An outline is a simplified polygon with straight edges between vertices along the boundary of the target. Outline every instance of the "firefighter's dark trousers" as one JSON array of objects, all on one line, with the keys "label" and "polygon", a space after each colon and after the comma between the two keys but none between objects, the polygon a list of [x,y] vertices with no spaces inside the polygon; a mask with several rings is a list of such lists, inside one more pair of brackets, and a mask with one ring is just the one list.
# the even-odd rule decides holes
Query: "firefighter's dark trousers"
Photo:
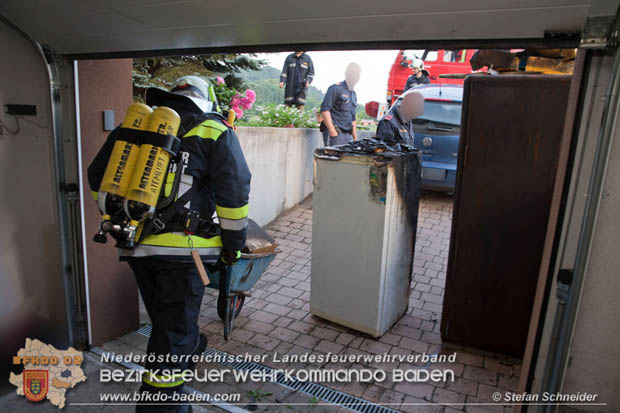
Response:
[{"label": "firefighter's dark trousers", "polygon": [[[127,259],[133,271],[147,311],[152,321],[152,331],[147,348],[147,355],[152,354],[165,357],[169,355],[190,355],[198,348],[199,338],[199,329],[197,322],[204,291],[204,287],[196,269],[192,262],[172,262],[153,257]],[[175,394],[183,392],[183,380],[179,377],[162,374],[164,369],[187,369],[190,365],[189,361],[147,360],[145,368],[156,374],[151,376],[145,372],[141,389],[147,396],[156,395],[170,402]],[[169,404],[147,405],[148,400],[144,399],[137,406],[137,412],[188,412],[188,406]]]}]

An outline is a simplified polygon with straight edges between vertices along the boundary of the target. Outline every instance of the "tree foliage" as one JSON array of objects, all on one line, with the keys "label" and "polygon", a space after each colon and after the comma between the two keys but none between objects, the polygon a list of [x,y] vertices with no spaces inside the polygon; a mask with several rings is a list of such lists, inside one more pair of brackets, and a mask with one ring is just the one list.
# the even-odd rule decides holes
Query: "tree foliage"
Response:
[{"label": "tree foliage", "polygon": [[138,58],[134,59],[132,72],[134,92],[134,97],[143,100],[146,87],[157,87],[165,89],[169,89],[177,78],[186,75],[196,75],[206,77],[223,76],[229,88],[240,89],[244,87],[243,80],[237,74],[242,71],[258,71],[267,63],[252,54],[213,54],[211,55],[194,55],[167,57],[160,57]]}]

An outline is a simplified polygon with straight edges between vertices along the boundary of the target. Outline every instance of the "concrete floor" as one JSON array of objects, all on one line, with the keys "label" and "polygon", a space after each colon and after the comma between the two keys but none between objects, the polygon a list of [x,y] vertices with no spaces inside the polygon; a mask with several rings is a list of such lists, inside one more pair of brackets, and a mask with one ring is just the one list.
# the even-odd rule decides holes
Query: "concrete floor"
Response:
[{"label": "concrete floor", "polygon": [[[359,354],[446,354],[457,353],[456,364],[425,366],[431,368],[449,368],[454,370],[456,377],[455,382],[443,383],[366,383],[328,384],[331,388],[406,412],[503,412],[512,411],[510,407],[493,404],[492,396],[494,392],[516,391],[521,360],[443,343],[439,333],[451,224],[453,197],[443,194],[424,192],[421,200],[409,311],[390,331],[378,340],[314,316],[309,313],[312,228],[312,207],[310,198],[269,225],[268,230],[278,242],[281,251],[252,291],[252,297],[247,299],[243,311],[236,321],[232,339],[225,343],[222,337],[222,324],[217,316],[215,306],[217,291],[207,289],[199,326],[209,335],[209,346],[234,354],[264,354],[273,352],[295,354],[310,353]],[[381,368],[387,371],[396,368],[404,369],[421,367],[411,364],[390,365],[371,363],[367,365],[344,365],[345,368]],[[295,368],[327,366],[295,364]],[[287,368],[281,363],[270,363],[273,368]]]}]

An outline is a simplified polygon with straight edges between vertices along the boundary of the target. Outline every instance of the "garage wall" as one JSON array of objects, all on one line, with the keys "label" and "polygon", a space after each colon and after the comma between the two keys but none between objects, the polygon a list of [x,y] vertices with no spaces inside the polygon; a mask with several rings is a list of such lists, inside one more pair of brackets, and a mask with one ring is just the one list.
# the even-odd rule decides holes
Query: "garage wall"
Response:
[{"label": "garage wall", "polygon": [[[4,58],[0,60],[0,120],[5,124],[0,135],[0,191],[2,198],[0,205],[0,301],[0,367],[6,372],[12,356],[23,345],[26,337],[37,338],[61,348],[68,345],[68,331],[65,312],[65,298],[61,260],[59,228],[54,161],[54,148],[50,101],[50,87],[48,73],[42,57],[30,42],[0,21],[0,42]],[[18,120],[14,117],[6,114],[4,108],[5,104],[27,104],[36,105],[37,115]],[[19,126],[19,132],[11,133],[8,129],[16,130]]]},{"label": "garage wall", "polygon": [[80,108],[81,149],[84,168],[82,172],[84,185],[82,189],[84,193],[85,235],[86,242],[85,249],[87,262],[92,345],[97,345],[136,329],[138,325],[138,292],[132,273],[127,264],[118,261],[118,252],[111,240],[106,244],[95,243],[92,238],[99,226],[100,216],[89,187],[86,169],[106,139],[109,132],[103,130],[103,110],[114,110],[116,124],[121,122],[127,108],[132,102],[131,59],[117,59],[115,60],[80,61],[78,65]]}]

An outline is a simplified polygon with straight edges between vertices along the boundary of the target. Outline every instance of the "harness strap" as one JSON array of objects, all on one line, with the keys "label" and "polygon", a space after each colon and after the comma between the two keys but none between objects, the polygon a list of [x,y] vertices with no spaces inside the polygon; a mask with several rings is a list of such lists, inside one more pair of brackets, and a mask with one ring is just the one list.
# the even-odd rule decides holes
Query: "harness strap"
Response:
[{"label": "harness strap", "polygon": [[221,234],[220,226],[212,221],[211,219],[203,219],[193,215],[193,211],[188,210],[184,213],[182,212],[172,217],[171,221],[165,224],[165,232],[183,232],[205,238],[210,238]]},{"label": "harness strap", "polygon": [[149,131],[138,130],[127,128],[119,128],[114,140],[121,140],[132,143],[141,145],[144,144],[149,144],[163,149],[168,152],[174,157],[179,153],[181,145],[181,140],[177,137],[173,135],[167,134],[166,135]]},{"label": "harness strap", "polygon": [[159,213],[156,213],[155,217],[145,222],[138,242],[141,242],[146,236],[163,232],[166,228],[167,224],[171,221],[174,216],[180,213],[186,203],[190,201],[191,198],[202,184],[194,185],[173,203],[168,207]]}]

